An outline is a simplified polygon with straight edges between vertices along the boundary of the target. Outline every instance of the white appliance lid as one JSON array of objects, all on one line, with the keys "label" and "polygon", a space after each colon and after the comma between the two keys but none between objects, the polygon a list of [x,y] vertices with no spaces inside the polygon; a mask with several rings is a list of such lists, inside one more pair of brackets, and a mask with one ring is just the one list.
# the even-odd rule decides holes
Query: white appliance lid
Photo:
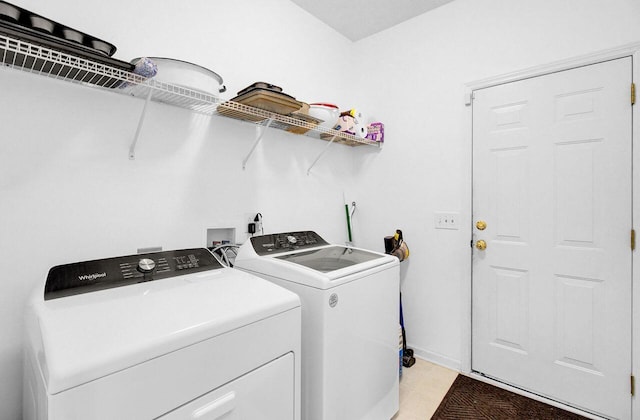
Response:
[{"label": "white appliance lid", "polygon": [[235,267],[259,275],[264,275],[320,289],[329,289],[360,278],[373,270],[383,270],[399,264],[399,260],[393,256],[363,249],[329,244],[313,231],[301,231],[299,232],[280,233],[253,237],[241,246],[234,262]]},{"label": "white appliance lid", "polygon": [[318,248],[300,252],[273,256],[276,258],[293,263],[297,264],[325,273],[334,271],[375,260],[380,258],[380,254],[360,249],[334,245],[333,246]]},{"label": "white appliance lid", "polygon": [[228,268],[220,268],[187,275],[64,297],[45,301],[40,290],[32,299],[26,315],[36,319],[26,324],[36,326],[29,334],[29,344],[36,355],[49,393],[54,394],[190,345],[225,333],[268,317],[300,306],[299,298],[293,293],[252,275]]}]

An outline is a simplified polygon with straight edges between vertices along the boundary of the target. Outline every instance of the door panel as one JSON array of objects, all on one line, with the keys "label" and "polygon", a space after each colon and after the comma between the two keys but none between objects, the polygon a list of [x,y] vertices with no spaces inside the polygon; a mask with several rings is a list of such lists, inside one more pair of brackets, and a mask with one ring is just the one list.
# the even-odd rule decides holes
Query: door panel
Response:
[{"label": "door panel", "polygon": [[555,181],[557,189],[557,218],[556,225],[558,229],[557,245],[564,246],[594,246],[594,194],[593,187],[595,182],[594,175],[595,158],[598,154],[603,139],[557,144],[555,149],[556,173]]},{"label": "door panel", "polygon": [[495,209],[496,239],[508,241],[516,241],[525,243],[527,239],[526,223],[523,219],[526,215],[526,204],[528,200],[527,190],[520,187],[526,180],[528,176],[528,155],[526,147],[493,151],[493,157],[496,177],[494,181],[495,189]]},{"label": "door panel", "polygon": [[631,254],[629,239],[631,227],[631,106],[629,100],[632,60],[628,57],[474,91],[473,115],[473,219],[486,221],[486,230],[474,230],[474,239],[487,241],[487,249],[473,251],[472,322],[472,369],[496,379],[591,412],[629,419],[631,406],[629,379],[631,368]]},{"label": "door panel", "polygon": [[557,343],[557,349],[556,362],[561,365],[570,368],[587,370],[591,373],[601,373],[594,360],[596,339],[593,334],[598,330],[594,324],[597,312],[601,312],[602,308],[596,310],[595,307],[600,306],[602,301],[599,297],[602,293],[599,289],[603,282],[596,279],[574,278],[563,276],[556,276],[558,294],[556,301],[556,310],[558,314]]},{"label": "door panel", "polygon": [[495,300],[492,314],[494,318],[493,344],[517,352],[526,354],[528,350],[528,319],[529,315],[527,309],[529,282],[528,272],[518,270],[499,268],[493,268],[495,286]]}]

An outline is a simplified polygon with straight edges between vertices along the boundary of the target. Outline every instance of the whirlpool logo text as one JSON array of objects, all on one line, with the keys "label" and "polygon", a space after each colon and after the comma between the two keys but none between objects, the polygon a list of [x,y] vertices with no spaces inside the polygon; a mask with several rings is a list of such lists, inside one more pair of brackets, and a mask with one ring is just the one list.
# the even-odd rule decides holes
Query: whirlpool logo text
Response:
[{"label": "whirlpool logo text", "polygon": [[101,278],[106,277],[106,272],[102,272],[104,273],[97,273],[84,275],[78,276],[78,279],[82,281],[92,281]]}]

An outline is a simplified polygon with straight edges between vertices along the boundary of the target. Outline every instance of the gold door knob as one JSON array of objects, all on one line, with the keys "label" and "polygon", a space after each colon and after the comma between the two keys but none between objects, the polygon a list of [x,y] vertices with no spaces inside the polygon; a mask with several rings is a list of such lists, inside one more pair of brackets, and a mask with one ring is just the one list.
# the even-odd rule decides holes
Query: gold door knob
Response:
[{"label": "gold door knob", "polygon": [[481,220],[476,222],[476,228],[481,231],[482,231],[486,229],[487,225],[485,221],[484,221]]},{"label": "gold door knob", "polygon": [[483,240],[478,240],[476,243],[476,248],[479,250],[485,250],[487,246],[486,242]]}]

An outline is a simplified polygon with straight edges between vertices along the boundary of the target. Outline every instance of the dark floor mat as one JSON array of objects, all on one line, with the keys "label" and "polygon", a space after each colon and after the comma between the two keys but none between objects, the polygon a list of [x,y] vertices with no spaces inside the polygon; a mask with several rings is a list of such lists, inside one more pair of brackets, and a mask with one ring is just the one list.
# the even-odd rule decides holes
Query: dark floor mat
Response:
[{"label": "dark floor mat", "polygon": [[463,375],[458,375],[445,397],[432,417],[432,420],[489,419],[493,420],[530,419],[577,420],[586,418],[581,416],[508,391]]}]

